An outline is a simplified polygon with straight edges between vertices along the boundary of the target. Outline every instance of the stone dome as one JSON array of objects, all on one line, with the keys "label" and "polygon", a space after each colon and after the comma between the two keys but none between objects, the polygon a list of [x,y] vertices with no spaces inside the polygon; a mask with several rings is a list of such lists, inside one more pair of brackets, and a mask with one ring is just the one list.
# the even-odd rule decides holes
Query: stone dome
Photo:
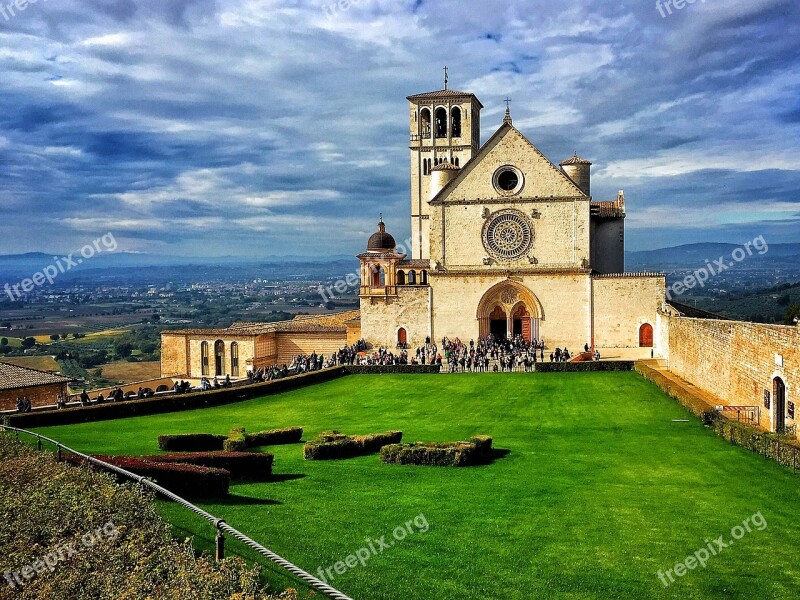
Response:
[{"label": "stone dome", "polygon": [[386,232],[385,225],[381,218],[378,225],[378,231],[372,235],[369,239],[367,247],[367,251],[385,251],[394,250],[396,247],[396,242],[392,235]]}]

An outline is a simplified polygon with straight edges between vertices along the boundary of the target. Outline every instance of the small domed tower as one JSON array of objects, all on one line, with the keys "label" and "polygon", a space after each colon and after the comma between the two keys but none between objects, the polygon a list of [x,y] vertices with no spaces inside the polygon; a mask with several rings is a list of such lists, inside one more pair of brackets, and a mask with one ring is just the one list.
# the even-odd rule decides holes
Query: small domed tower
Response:
[{"label": "small domed tower", "polygon": [[430,196],[429,200],[433,200],[448,184],[458,176],[460,168],[447,161],[445,161],[431,168]]},{"label": "small domed tower", "polygon": [[397,251],[396,242],[393,236],[386,231],[385,225],[381,216],[377,231],[371,235],[368,241],[366,251],[358,256],[361,263],[361,276],[360,297],[366,298],[397,296],[396,282],[397,264],[407,257]]},{"label": "small domed tower", "polygon": [[592,163],[589,161],[580,157],[575,152],[574,156],[560,163],[562,170],[583,192],[587,196],[591,196],[590,173]]}]

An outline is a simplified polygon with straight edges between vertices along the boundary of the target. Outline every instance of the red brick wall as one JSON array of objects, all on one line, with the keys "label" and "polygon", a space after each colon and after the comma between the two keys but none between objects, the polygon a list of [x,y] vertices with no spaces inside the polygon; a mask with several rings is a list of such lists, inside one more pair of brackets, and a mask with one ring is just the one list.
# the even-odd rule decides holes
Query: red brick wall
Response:
[{"label": "red brick wall", "polygon": [[66,393],[66,385],[62,384],[54,384],[50,385],[0,391],[0,410],[16,410],[16,402],[18,397],[27,396],[31,402],[33,407],[36,407],[56,404],[56,397],[59,392]]}]

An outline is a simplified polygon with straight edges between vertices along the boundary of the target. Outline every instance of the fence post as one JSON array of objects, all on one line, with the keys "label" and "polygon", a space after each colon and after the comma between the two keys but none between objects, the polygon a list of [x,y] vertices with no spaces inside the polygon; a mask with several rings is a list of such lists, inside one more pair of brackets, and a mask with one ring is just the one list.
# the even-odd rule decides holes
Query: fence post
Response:
[{"label": "fence post", "polygon": [[220,520],[216,523],[215,553],[215,558],[217,562],[224,560],[224,554],[225,538],[220,528],[221,523],[224,523],[224,521]]},{"label": "fence post", "polygon": [[56,461],[61,463],[62,459],[62,452],[61,443],[57,444]]},{"label": "fence post", "polygon": [[793,470],[795,474],[797,471],[797,449],[795,446],[793,449]]},{"label": "fence post", "polygon": [[37,436],[37,450],[40,451],[42,450],[42,442],[41,437]]}]

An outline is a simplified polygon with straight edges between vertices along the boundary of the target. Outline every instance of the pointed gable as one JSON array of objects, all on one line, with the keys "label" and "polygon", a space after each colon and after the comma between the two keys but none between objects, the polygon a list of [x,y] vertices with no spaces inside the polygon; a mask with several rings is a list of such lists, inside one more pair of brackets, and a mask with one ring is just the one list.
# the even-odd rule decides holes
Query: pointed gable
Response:
[{"label": "pointed gable", "polygon": [[[504,123],[486,143],[472,160],[464,166],[460,174],[432,200],[430,204],[439,204],[451,201],[477,200],[493,198],[582,198],[589,199],[571,179],[557,166],[553,163],[519,131],[509,123]],[[496,171],[507,164],[516,167],[524,176],[524,185],[520,192],[511,196],[501,195],[493,186],[493,178]]]}]

